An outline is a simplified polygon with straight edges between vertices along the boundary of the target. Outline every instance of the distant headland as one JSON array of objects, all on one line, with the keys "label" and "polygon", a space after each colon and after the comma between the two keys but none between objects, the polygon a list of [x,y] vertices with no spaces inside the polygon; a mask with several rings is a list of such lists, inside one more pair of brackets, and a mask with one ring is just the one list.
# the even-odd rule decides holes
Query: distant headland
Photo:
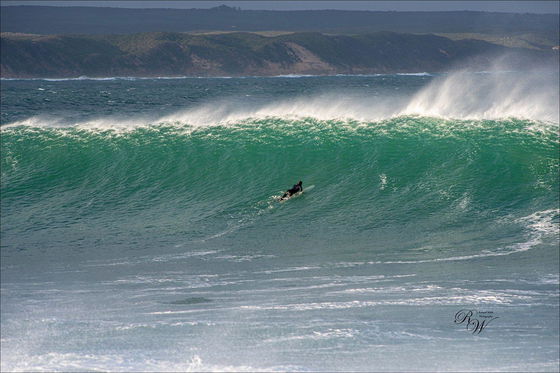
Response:
[{"label": "distant headland", "polygon": [[134,9],[70,7],[65,8],[49,7],[18,6],[2,8],[1,60],[0,73],[2,78],[46,78],[132,76],[140,77],[161,76],[269,76],[289,74],[310,74],[314,75],[437,72],[457,68],[486,69],[499,56],[512,56],[503,60],[509,68],[550,64],[558,61],[558,18],[545,15],[471,12],[277,11],[245,11],[224,6],[208,10]]}]

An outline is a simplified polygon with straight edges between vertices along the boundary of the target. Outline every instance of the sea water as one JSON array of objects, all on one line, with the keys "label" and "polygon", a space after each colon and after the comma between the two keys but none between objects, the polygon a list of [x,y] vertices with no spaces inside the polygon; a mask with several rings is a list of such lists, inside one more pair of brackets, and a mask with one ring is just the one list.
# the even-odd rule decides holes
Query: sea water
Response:
[{"label": "sea water", "polygon": [[[306,76],[228,78],[1,80],[1,371],[33,370],[184,371],[481,371],[559,371],[559,166],[558,73],[544,71],[314,77]],[[314,190],[281,204],[276,199],[300,179]]]}]

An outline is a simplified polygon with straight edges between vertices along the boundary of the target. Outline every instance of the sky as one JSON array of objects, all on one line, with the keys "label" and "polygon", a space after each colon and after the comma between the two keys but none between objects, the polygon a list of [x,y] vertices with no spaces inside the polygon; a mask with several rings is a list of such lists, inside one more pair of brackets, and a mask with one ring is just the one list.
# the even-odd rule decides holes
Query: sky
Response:
[{"label": "sky", "polygon": [[190,1],[118,1],[32,1],[0,0],[1,6],[18,5],[69,6],[96,6],[132,8],[178,8],[182,9],[197,8],[210,8],[224,4],[233,7],[238,7],[242,9],[265,10],[289,10],[322,9],[366,10],[379,11],[440,11],[469,10],[499,12],[530,13],[560,13],[560,0],[540,1],[324,1],[320,0],[310,1]]}]

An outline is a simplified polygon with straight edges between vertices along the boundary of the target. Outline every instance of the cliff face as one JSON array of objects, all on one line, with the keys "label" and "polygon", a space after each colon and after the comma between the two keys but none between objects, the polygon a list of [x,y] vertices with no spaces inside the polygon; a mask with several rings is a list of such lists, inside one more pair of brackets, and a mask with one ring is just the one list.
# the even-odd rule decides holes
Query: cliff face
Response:
[{"label": "cliff face", "polygon": [[3,78],[59,77],[154,76],[230,76],[253,75],[264,76],[288,74],[344,74],[442,71],[460,64],[467,64],[474,68],[484,68],[494,56],[515,51],[518,61],[543,63],[557,59],[558,52],[514,49],[476,40],[451,40],[440,36],[403,34],[383,32],[350,36],[313,33],[296,33],[270,37],[250,33],[196,34],[155,32],[126,35],[92,36],[34,35],[3,33],[1,37],[1,74]]}]

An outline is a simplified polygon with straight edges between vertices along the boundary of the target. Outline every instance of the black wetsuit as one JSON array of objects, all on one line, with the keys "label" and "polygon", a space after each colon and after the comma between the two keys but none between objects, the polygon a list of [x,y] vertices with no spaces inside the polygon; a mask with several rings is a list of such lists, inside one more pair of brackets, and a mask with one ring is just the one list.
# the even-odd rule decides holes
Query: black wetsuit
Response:
[{"label": "black wetsuit", "polygon": [[284,194],[281,198],[283,199],[287,197],[291,196],[296,193],[300,192],[303,190],[302,185],[298,184],[295,184],[293,187],[286,192]]}]

